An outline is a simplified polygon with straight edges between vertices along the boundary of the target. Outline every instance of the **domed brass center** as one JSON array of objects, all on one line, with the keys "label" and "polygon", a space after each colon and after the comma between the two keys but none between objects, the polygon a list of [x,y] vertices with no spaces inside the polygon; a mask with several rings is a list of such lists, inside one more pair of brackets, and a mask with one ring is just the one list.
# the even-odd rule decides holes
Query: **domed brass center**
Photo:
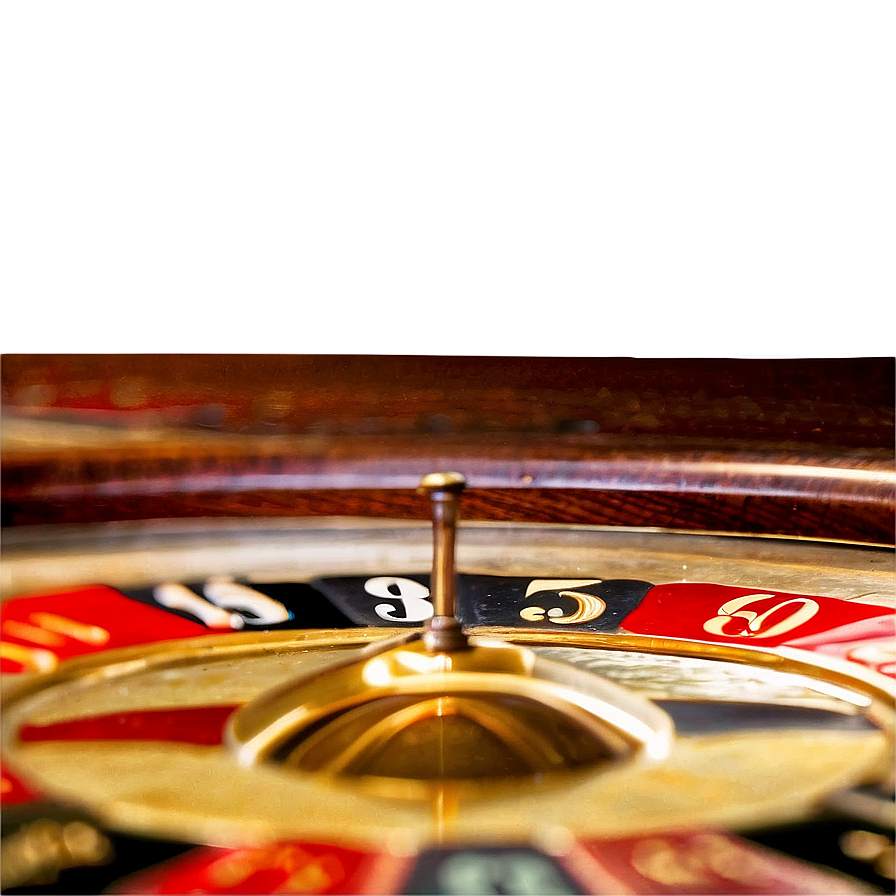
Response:
[{"label": "domed brass center", "polygon": [[672,734],[671,720],[657,706],[621,687],[583,670],[537,658],[531,651],[508,644],[471,639],[467,650],[433,655],[419,639],[343,665],[260,696],[232,716],[227,739],[241,764],[276,763],[301,773],[426,782],[488,782],[497,784],[602,768],[644,752],[657,758],[669,750]]},{"label": "domed brass center", "polygon": [[313,730],[303,732],[275,753],[275,758],[289,766],[308,771],[360,776],[364,775],[421,780],[450,780],[497,779],[530,776],[548,772],[580,768],[627,756],[631,745],[608,725],[599,735],[567,716],[530,699],[508,695],[480,696],[448,694],[439,697],[395,696],[377,699],[327,720]]}]

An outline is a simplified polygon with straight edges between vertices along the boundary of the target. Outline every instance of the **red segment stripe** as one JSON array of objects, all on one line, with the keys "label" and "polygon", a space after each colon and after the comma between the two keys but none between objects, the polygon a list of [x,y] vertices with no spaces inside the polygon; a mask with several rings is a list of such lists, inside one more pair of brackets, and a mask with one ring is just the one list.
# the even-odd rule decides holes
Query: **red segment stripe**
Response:
[{"label": "red segment stripe", "polygon": [[[206,627],[163,610],[129,599],[113,588],[105,586],[91,586],[84,588],[14,599],[3,604],[0,628],[5,649],[0,668],[3,673],[19,673],[25,671],[48,671],[54,663],[76,656],[127,646],[209,634]],[[35,660],[29,667],[29,658],[32,654]]]},{"label": "red segment stripe", "polygon": [[347,894],[399,892],[388,879],[397,877],[393,867],[406,865],[407,861],[351,849],[342,846],[310,843],[286,842],[257,847],[234,849],[199,847],[167,862],[126,878],[114,885],[110,892],[133,894],[256,894],[293,893]]},{"label": "red segment stripe", "polygon": [[789,642],[790,646],[814,651],[861,664],[881,674],[896,678],[896,615],[891,614],[848,624],[818,635],[799,638]]},{"label": "red segment stripe", "polygon": [[26,742],[101,740],[151,740],[214,746],[222,743],[223,729],[228,717],[237,709],[239,705],[226,705],[132,711],[87,717],[45,725],[26,725],[19,731],[19,740]]},{"label": "red segment stripe", "polygon": [[658,832],[650,835],[630,838],[580,841],[580,847],[596,868],[579,867],[589,880],[601,882],[601,888],[589,892],[640,894],[647,896],[663,896],[667,894],[687,894],[691,896],[719,896],[723,894],[754,894],[760,896],[791,894],[860,894],[868,891],[863,884],[844,876],[756,845],[726,832],[705,830]]},{"label": "red segment stripe", "polygon": [[833,640],[841,640],[843,627],[865,620],[894,614],[892,609],[834,598],[772,591],[768,589],[738,587],[699,583],[671,583],[653,587],[638,607],[627,616],[621,626],[622,630],[640,634],[772,648],[812,636],[818,637],[814,647],[826,642],[825,633],[831,633]]}]

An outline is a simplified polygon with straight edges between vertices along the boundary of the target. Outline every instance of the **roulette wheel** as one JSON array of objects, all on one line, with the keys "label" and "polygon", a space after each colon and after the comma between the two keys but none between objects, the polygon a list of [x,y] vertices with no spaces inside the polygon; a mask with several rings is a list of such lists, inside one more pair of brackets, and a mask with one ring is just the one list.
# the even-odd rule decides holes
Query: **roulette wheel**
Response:
[{"label": "roulette wheel", "polygon": [[3,366],[3,892],[224,893],[864,893],[892,891],[894,758],[893,359],[782,361],[368,357],[6,356]]}]

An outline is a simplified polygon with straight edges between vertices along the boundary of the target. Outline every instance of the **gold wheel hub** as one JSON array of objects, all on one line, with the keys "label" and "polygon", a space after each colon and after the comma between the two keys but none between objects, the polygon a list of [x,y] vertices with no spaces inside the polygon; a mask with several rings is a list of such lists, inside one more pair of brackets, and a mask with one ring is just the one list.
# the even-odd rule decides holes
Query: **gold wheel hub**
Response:
[{"label": "gold wheel hub", "polygon": [[557,773],[595,771],[642,754],[656,760],[668,754],[674,730],[668,715],[644,698],[597,676],[539,657],[526,648],[474,638],[462,651],[431,653],[420,639],[379,649],[372,654],[259,696],[234,714],[227,728],[227,740],[242,766],[271,761],[304,772],[340,775],[378,784],[382,791],[388,781],[401,781],[394,794],[427,797],[431,781],[473,785],[481,781],[517,786],[526,779],[538,784]]}]

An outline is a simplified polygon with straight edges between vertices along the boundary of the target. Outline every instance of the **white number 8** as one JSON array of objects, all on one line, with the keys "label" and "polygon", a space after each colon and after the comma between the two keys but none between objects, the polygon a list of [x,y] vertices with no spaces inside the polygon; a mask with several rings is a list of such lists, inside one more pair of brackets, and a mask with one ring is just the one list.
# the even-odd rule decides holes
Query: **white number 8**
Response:
[{"label": "white number 8", "polygon": [[425,585],[410,579],[385,576],[370,578],[364,586],[366,592],[373,596],[399,602],[404,609],[405,615],[396,615],[396,607],[394,603],[377,604],[374,609],[378,616],[389,621],[422,622],[433,616],[434,608],[429,600],[430,592]]}]

